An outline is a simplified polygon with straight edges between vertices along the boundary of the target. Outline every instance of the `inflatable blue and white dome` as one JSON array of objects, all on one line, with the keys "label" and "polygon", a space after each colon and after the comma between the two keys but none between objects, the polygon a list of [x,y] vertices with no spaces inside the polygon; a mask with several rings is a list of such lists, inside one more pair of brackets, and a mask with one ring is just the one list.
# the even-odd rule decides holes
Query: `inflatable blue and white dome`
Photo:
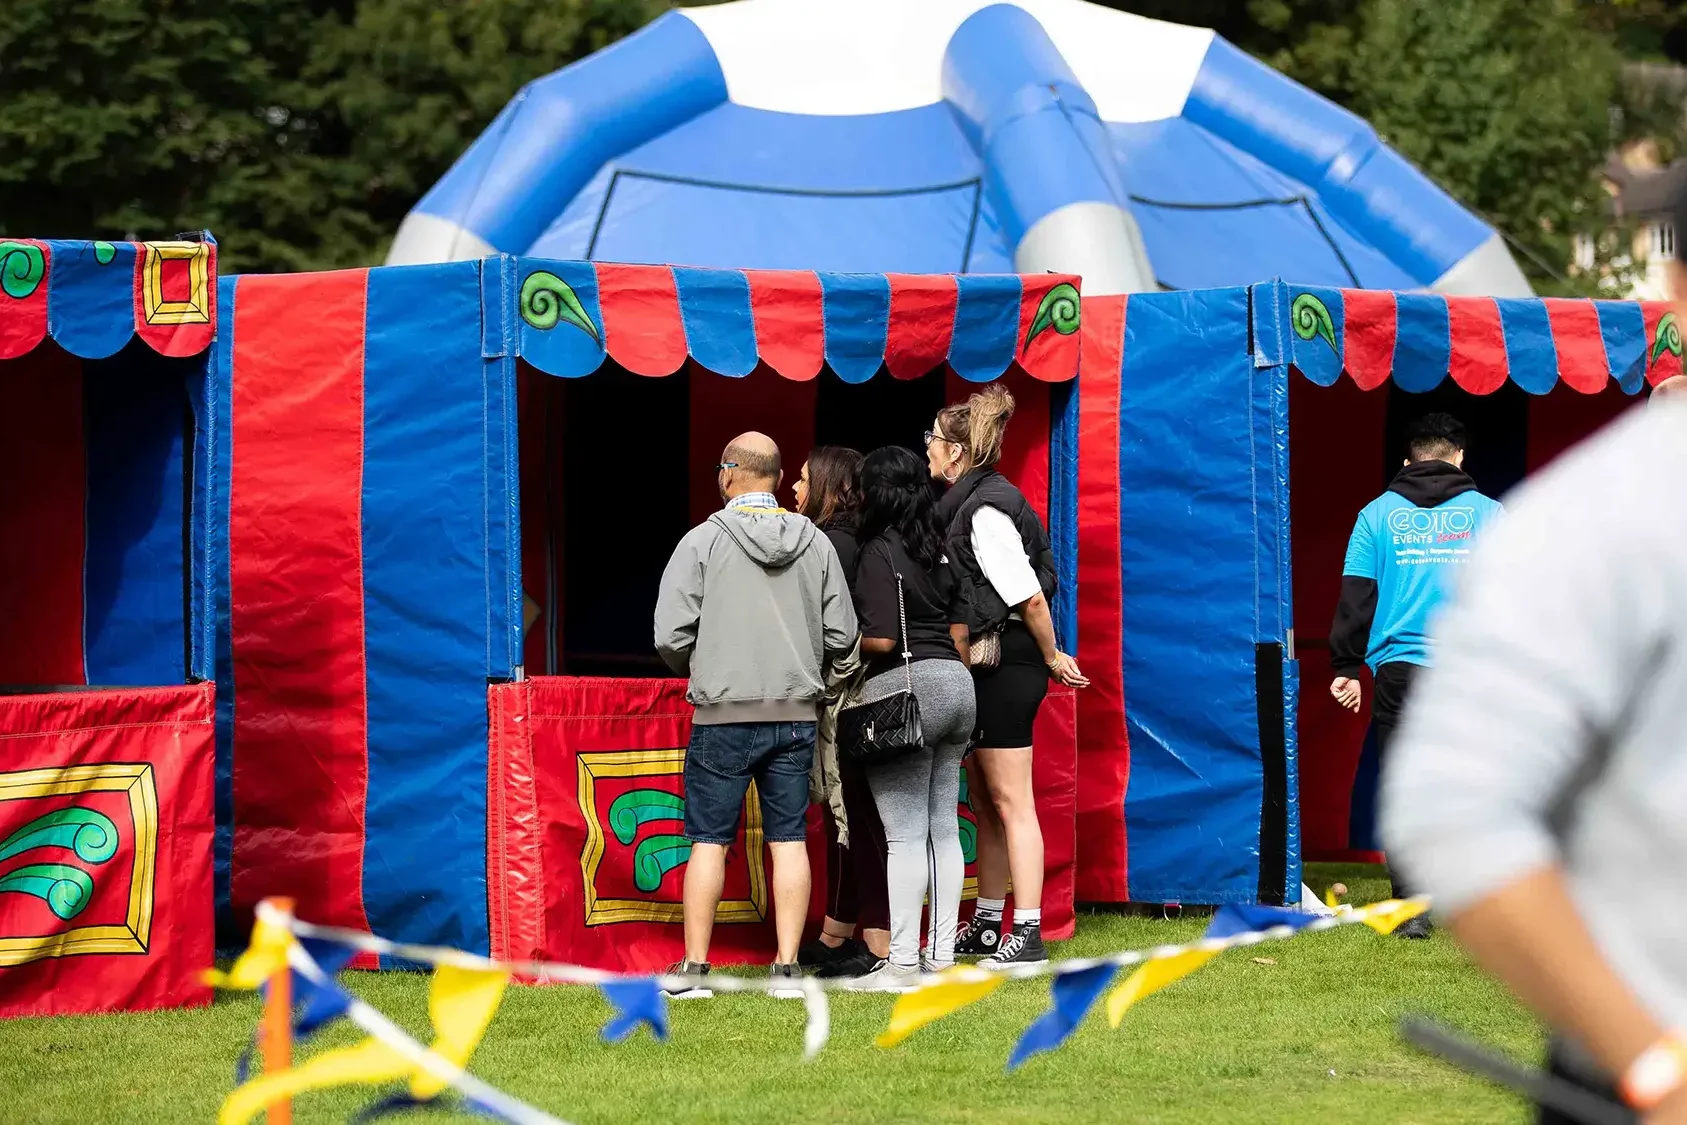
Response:
[{"label": "inflatable blue and white dome", "polygon": [[1381,141],[1369,124],[1283,76],[1207,30],[1160,22],[1075,0],[741,0],[668,13],[622,41],[524,88],[403,221],[389,263],[453,260],[503,252],[559,258],[726,267],[888,272],[1075,272],[1092,294],[1242,284],[1278,275],[1305,284],[1523,297],[1531,289],[1499,236]]}]

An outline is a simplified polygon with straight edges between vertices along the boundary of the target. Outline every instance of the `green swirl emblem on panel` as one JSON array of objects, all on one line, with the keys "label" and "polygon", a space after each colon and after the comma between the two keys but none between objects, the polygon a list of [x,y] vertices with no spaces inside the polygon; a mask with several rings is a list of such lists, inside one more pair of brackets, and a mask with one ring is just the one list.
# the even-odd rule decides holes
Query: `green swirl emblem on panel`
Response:
[{"label": "green swirl emblem on panel", "polygon": [[1683,355],[1683,348],[1681,330],[1675,313],[1671,311],[1663,314],[1659,321],[1656,331],[1655,339],[1648,362],[1648,366],[1655,364],[1665,351],[1679,358]]},{"label": "green swirl emblem on panel", "polygon": [[649,837],[640,842],[634,853],[634,884],[641,892],[650,893],[658,889],[664,876],[675,868],[687,862],[691,851],[691,842],[681,835],[662,834]]},{"label": "green swirl emblem on panel", "polygon": [[35,848],[58,847],[73,850],[78,858],[88,863],[103,863],[115,855],[118,845],[118,830],[110,819],[98,811],[78,806],[73,806],[45,814],[25,825],[0,842],[0,863]]},{"label": "green swirl emblem on panel", "polygon": [[45,275],[45,259],[40,247],[27,243],[12,241],[0,241],[0,288],[9,296],[16,299],[23,299],[32,295]]},{"label": "green swirl emblem on panel", "polygon": [[1051,328],[1061,335],[1071,335],[1079,330],[1081,319],[1081,299],[1078,289],[1070,283],[1062,282],[1052,287],[1040,301],[1023,346],[1027,349],[1036,338]]},{"label": "green swirl emblem on panel", "polygon": [[1303,293],[1295,297],[1291,307],[1292,324],[1296,335],[1307,342],[1320,337],[1339,355],[1339,350],[1335,338],[1333,319],[1326,304],[1318,297],[1309,293]]},{"label": "green swirl emblem on panel", "polygon": [[91,899],[94,887],[92,878],[79,868],[58,864],[34,864],[17,868],[0,878],[0,893],[8,892],[25,894],[42,900],[60,920],[69,920],[81,912]]},{"label": "green swirl emblem on panel", "polygon": [[573,325],[585,332],[595,340],[600,338],[598,330],[570,285],[556,274],[541,270],[530,274],[523,283],[520,294],[520,314],[531,327],[548,331],[560,322]]},{"label": "green swirl emblem on panel", "polygon": [[641,825],[655,821],[683,819],[685,803],[683,797],[664,790],[652,789],[635,789],[624,793],[614,799],[608,810],[608,824],[619,842],[624,845],[632,844]]}]

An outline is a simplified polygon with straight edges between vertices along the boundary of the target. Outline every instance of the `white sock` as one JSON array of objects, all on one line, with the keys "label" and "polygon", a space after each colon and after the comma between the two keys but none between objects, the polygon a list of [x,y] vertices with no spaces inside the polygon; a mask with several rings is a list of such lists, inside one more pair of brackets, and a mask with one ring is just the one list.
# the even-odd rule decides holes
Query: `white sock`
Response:
[{"label": "white sock", "polygon": [[1041,913],[1040,908],[1016,908],[1014,912],[1014,926],[1025,924],[1040,929],[1040,923]]},{"label": "white sock", "polygon": [[986,899],[981,897],[976,900],[976,909],[975,916],[984,921],[993,921],[999,923],[1002,919],[1005,908],[1005,899]]}]

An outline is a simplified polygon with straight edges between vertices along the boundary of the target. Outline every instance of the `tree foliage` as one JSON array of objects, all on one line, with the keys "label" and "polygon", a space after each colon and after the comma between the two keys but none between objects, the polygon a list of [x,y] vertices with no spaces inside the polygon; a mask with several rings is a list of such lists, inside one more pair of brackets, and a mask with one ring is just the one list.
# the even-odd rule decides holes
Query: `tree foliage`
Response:
[{"label": "tree foliage", "polygon": [[207,227],[218,233],[228,269],[285,270],[365,264],[378,260],[403,214],[526,81],[564,65],[639,26],[658,9],[651,0],[68,0],[9,0],[0,6],[0,233],[56,237],[166,237],[180,230]]}]

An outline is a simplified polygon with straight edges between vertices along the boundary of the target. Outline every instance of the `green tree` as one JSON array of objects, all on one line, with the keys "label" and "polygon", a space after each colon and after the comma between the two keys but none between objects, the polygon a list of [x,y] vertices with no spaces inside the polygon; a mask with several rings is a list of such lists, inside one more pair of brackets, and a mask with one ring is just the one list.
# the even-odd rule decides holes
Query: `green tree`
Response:
[{"label": "green tree", "polygon": [[1575,233],[1598,234],[1610,227],[1605,196],[1596,176],[1613,141],[1610,108],[1616,98],[1620,61],[1609,38],[1591,31],[1572,0],[1445,0],[1429,6],[1414,0],[1369,0],[1350,56],[1351,108],[1371,122],[1381,135],[1456,197],[1529,250],[1523,266],[1543,292],[1564,286],[1556,276],[1571,259]]},{"label": "green tree", "polygon": [[645,22],[659,7],[650,0],[23,0],[0,3],[0,233],[52,237],[165,237],[204,226],[218,235],[226,269],[291,271],[377,262],[403,214],[525,82],[597,49]]}]

